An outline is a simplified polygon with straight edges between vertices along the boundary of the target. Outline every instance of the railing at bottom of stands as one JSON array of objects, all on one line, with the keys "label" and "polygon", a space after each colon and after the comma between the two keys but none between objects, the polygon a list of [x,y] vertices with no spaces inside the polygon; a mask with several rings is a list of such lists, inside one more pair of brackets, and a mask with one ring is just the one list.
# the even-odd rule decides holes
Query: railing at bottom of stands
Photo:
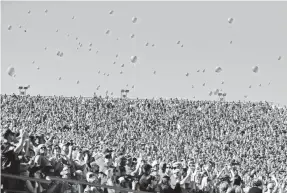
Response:
[{"label": "railing at bottom of stands", "polygon": [[[1,177],[4,178],[9,178],[26,181],[26,180],[43,183],[48,184],[49,184],[53,181],[57,181],[71,183],[73,184],[86,185],[94,187],[110,189],[118,190],[119,191],[129,193],[146,193],[148,192],[132,190],[125,188],[118,187],[112,186],[102,185],[91,183],[84,181],[80,181],[68,179],[59,178],[55,177],[49,176],[50,180],[38,179],[24,176],[8,174],[6,173],[1,173]],[[9,193],[29,193],[26,191],[8,190],[3,191]]]}]

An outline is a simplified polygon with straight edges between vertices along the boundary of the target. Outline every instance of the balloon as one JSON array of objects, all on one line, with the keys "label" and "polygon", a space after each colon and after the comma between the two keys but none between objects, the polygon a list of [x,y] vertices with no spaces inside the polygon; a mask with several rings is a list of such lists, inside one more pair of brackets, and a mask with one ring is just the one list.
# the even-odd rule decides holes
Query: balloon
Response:
[{"label": "balloon", "polygon": [[250,84],[249,88],[253,87],[251,86]]},{"label": "balloon", "polygon": [[281,56],[280,57],[279,55],[278,60],[281,60]]},{"label": "balloon", "polygon": [[180,46],[183,47],[183,45]]},{"label": "balloon", "polygon": [[152,44],[152,48],[153,47],[156,45]]},{"label": "balloon", "polygon": [[136,63],[137,61],[137,56],[131,56],[131,61],[132,63]]},{"label": "balloon", "polygon": [[115,60],[113,63],[114,64],[116,64]]},{"label": "balloon", "polygon": [[12,31],[12,26],[10,24],[8,27],[9,32],[11,29]]},{"label": "balloon", "polygon": [[249,96],[246,95],[243,97],[247,98]]},{"label": "balloon", "polygon": [[38,70],[41,68],[37,67],[37,71]]},{"label": "balloon", "polygon": [[148,41],[145,46],[148,46],[149,45]]},{"label": "balloon", "polygon": [[203,71],[204,74],[205,70],[205,68]]},{"label": "balloon", "polygon": [[111,95],[113,95],[113,92],[111,92]]},{"label": "balloon", "polygon": [[189,73],[186,73],[186,76],[189,76]]},{"label": "balloon", "polygon": [[136,36],[133,34],[131,34],[130,37],[133,38]]},{"label": "balloon", "polygon": [[154,71],[154,74],[156,74],[156,71]]},{"label": "balloon", "polygon": [[21,24],[20,26],[19,24],[19,28],[22,28]]},{"label": "balloon", "polygon": [[128,87],[128,84],[125,86]]},{"label": "balloon", "polygon": [[231,23],[229,24],[233,23],[234,19],[232,18],[228,18],[228,23]]},{"label": "balloon", "polygon": [[46,50],[47,50],[47,47],[43,48]]},{"label": "balloon", "polygon": [[115,12],[112,10],[108,13],[111,15]]},{"label": "balloon", "polygon": [[230,41],[230,44],[232,44],[232,41]]},{"label": "balloon", "polygon": [[102,74],[105,76],[106,74],[107,73]]},{"label": "balloon", "polygon": [[137,22],[137,18],[136,17],[132,17],[132,22],[135,23]]},{"label": "balloon", "polygon": [[48,10],[46,8],[45,13],[48,13]]},{"label": "balloon", "polygon": [[80,83],[78,79],[77,84],[79,84]]},{"label": "balloon", "polygon": [[267,84],[270,85],[272,83],[270,82]]},{"label": "balloon", "polygon": [[107,30],[106,32],[107,36],[110,32],[110,30]]},{"label": "balloon", "polygon": [[177,44],[180,44],[180,41],[178,41]]},{"label": "balloon", "polygon": [[8,75],[14,77],[15,73],[15,71],[14,67],[10,66],[11,67],[8,67],[7,71]]},{"label": "balloon", "polygon": [[72,19],[75,19],[75,16],[73,16]]},{"label": "balloon", "polygon": [[197,72],[200,72],[200,70],[197,70]]},{"label": "balloon", "polygon": [[216,67],[215,72],[219,73],[223,70],[222,69],[221,67]]},{"label": "balloon", "polygon": [[259,71],[259,67],[258,66],[254,66],[252,69],[253,72],[256,73]]},{"label": "balloon", "polygon": [[59,77],[59,81],[60,80],[63,78]]},{"label": "balloon", "polygon": [[122,64],[121,67],[124,67],[124,64]]},{"label": "balloon", "polygon": [[131,87],[134,88],[134,85]]},{"label": "balloon", "polygon": [[93,49],[89,48],[89,52],[90,51]]},{"label": "balloon", "polygon": [[202,85],[205,86],[205,83]]},{"label": "balloon", "polygon": [[209,96],[212,96],[212,91],[210,91],[209,94]]},{"label": "balloon", "polygon": [[106,75],[109,76],[109,74]]},{"label": "balloon", "polygon": [[27,32],[26,28],[24,31],[25,32]]},{"label": "balloon", "polygon": [[259,87],[261,87],[261,84],[259,84]]},{"label": "balloon", "polygon": [[28,13],[29,14],[32,12],[29,10]]},{"label": "balloon", "polygon": [[193,84],[192,87],[193,88],[194,88]]},{"label": "balloon", "polygon": [[89,46],[92,46],[92,43],[90,43]]},{"label": "balloon", "polygon": [[57,28],[56,32],[60,31],[58,30]]},{"label": "balloon", "polygon": [[122,70],[121,72],[120,70],[120,74],[123,74]]},{"label": "balloon", "polygon": [[116,59],[118,56],[118,54],[116,54]]},{"label": "balloon", "polygon": [[222,81],[221,84],[224,84],[224,81]]},{"label": "balloon", "polygon": [[76,37],[76,40],[78,40],[78,37]]},{"label": "balloon", "polygon": [[214,94],[214,95],[218,95],[219,91],[219,89],[215,89]]},{"label": "balloon", "polygon": [[32,61],[32,64],[36,63],[34,62],[36,61]]}]

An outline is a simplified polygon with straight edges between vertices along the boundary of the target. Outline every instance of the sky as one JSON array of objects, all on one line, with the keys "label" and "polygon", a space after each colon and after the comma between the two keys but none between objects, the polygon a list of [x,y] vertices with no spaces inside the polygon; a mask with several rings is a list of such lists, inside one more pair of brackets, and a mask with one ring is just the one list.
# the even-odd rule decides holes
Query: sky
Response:
[{"label": "sky", "polygon": [[[91,97],[94,93],[104,96],[106,91],[113,92],[113,97],[119,97],[121,89],[129,89],[129,98],[176,98],[181,98],[195,100],[217,100],[216,95],[209,96],[209,92],[219,88],[226,93],[226,101],[267,101],[287,105],[287,2],[264,2],[192,1],[175,2],[130,1],[122,2],[118,1],[62,2],[5,2],[1,1],[1,94],[18,93],[18,85],[31,85],[27,94],[49,96],[54,95]],[[15,79],[7,74],[7,70],[9,66],[13,66],[16,73]],[[137,56],[138,60],[135,64],[131,62],[131,56]],[[223,69],[219,74],[214,71],[217,65]],[[254,66],[259,66],[258,74],[251,71]],[[63,52],[63,57],[56,56],[58,51]],[[232,24],[228,23],[228,18],[234,18]],[[137,17],[137,23],[132,22],[133,17]],[[106,34],[106,30],[110,30],[110,34]],[[108,14],[112,9],[114,14]],[[136,36],[131,39],[131,33]],[[9,31],[8,26],[13,26]]]}]

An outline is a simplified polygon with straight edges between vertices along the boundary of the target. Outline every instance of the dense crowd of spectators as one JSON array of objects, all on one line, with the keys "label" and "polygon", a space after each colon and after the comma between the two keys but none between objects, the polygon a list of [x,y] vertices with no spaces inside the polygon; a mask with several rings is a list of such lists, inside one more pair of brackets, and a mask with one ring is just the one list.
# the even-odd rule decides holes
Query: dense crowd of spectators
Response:
[{"label": "dense crowd of spectators", "polygon": [[1,172],[51,180],[50,184],[35,182],[1,178],[2,190],[13,189],[24,190],[34,193],[100,192],[116,193],[121,191],[116,190],[56,181],[50,179],[59,178],[82,180],[99,184],[151,192],[164,193],[264,193],[287,193],[287,140],[287,109],[275,107],[267,102],[252,103],[247,102],[194,101],[177,99],[137,100],[94,97],[89,99],[80,97],[68,98],[64,97],[16,96],[1,95]]}]

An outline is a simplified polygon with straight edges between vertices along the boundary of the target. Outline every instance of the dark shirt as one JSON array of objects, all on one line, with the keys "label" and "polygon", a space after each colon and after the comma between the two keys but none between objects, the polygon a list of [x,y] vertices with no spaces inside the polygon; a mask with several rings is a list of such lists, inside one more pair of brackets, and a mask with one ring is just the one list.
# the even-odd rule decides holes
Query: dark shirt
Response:
[{"label": "dark shirt", "polygon": [[3,141],[1,144],[1,170],[6,173],[15,174],[20,174],[20,161],[17,154],[13,152],[16,146],[15,146],[10,143],[6,141]]}]

